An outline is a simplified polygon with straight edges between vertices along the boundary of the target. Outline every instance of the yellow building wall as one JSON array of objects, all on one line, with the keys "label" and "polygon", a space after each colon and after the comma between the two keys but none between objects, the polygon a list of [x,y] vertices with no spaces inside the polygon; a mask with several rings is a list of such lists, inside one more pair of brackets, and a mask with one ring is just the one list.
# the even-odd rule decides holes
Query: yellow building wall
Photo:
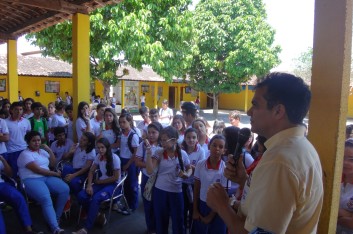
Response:
[{"label": "yellow building wall", "polygon": [[240,93],[220,94],[219,99],[219,109],[223,109],[234,110],[234,109],[242,111],[248,111],[244,109],[246,108],[244,107],[247,106],[247,108],[248,110],[251,106],[251,101],[254,95],[254,94],[253,90],[248,89],[248,94],[247,105],[246,106],[245,104],[246,91],[244,88]]},{"label": "yellow building wall", "polygon": [[98,80],[94,80],[95,87],[95,91],[96,95],[99,95],[102,99],[104,96],[104,87],[102,83]]},{"label": "yellow building wall", "polygon": [[[46,105],[50,102],[56,101],[56,93],[49,93],[45,92],[45,81],[56,81],[60,83],[60,95],[65,101],[65,92],[70,92],[68,93],[72,95],[73,90],[72,85],[72,78],[65,78],[45,77],[37,76],[39,77],[29,76],[19,76],[18,90],[21,91],[21,94],[24,99],[29,97],[34,99],[36,101],[40,102],[44,105]],[[8,98],[8,86],[6,83],[6,92],[0,92],[0,96],[4,98]],[[40,91],[40,96],[35,96],[35,91]],[[0,79],[4,79],[7,77],[0,74]]]}]

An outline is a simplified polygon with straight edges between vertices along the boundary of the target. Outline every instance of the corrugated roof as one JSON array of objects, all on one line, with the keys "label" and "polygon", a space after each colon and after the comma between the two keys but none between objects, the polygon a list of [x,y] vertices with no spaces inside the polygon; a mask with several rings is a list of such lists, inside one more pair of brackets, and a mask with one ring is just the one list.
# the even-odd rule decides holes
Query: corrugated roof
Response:
[{"label": "corrugated roof", "polygon": [[[72,77],[72,65],[66,62],[58,60],[54,58],[48,57],[44,57],[18,56],[18,75],[35,76],[63,77]],[[7,56],[0,56],[0,74],[7,74]]]}]

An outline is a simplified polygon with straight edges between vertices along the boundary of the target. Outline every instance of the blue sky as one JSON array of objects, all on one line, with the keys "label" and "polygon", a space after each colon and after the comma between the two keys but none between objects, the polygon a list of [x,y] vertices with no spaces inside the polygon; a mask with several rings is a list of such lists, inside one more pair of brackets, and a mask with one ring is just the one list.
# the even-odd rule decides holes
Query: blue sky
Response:
[{"label": "blue sky", "polygon": [[[314,0],[263,0],[264,4],[265,4],[268,17],[268,23],[276,30],[275,39],[275,43],[283,47],[280,56],[282,63],[276,68],[273,70],[286,71],[290,71],[293,66],[292,60],[307,50],[307,48],[312,47],[313,39],[314,11]],[[26,52],[35,50],[39,50],[32,46],[22,37],[18,41],[18,53]],[[6,44],[0,45],[0,54],[6,53]],[[199,0],[194,0],[195,5]]]}]

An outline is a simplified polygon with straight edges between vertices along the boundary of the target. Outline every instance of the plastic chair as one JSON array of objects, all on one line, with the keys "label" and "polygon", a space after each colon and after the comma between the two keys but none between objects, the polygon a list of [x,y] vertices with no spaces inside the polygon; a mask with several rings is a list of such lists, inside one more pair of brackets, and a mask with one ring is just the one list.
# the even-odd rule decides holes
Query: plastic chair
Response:
[{"label": "plastic chair", "polygon": [[[128,175],[128,174],[126,171],[124,174],[123,172],[121,179],[119,183],[117,183],[114,189],[111,197],[101,202],[101,205],[104,204],[108,203],[109,204],[109,208],[107,220],[107,227],[109,224],[113,203],[115,201],[117,201],[122,198],[125,204],[125,207],[129,210],[128,204],[126,198],[124,194],[124,183]],[[81,218],[82,206],[81,204],[79,210],[78,220],[77,224],[79,224]],[[97,178],[98,178],[99,170],[96,170],[95,173],[94,177]],[[85,182],[83,187],[84,189],[86,188],[87,178]]]}]

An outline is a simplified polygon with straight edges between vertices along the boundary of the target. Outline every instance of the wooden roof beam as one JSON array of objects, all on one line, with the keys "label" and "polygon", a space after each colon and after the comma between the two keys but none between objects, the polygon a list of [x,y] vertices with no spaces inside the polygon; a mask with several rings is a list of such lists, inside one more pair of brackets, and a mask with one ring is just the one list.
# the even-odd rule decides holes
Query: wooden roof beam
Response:
[{"label": "wooden roof beam", "polygon": [[1,33],[0,34],[0,40],[5,40],[3,41],[10,40],[16,40],[17,38],[11,34]]},{"label": "wooden roof beam", "polygon": [[78,13],[88,14],[88,11],[86,7],[82,5],[79,5],[73,4],[63,0],[54,0],[50,1],[44,0],[4,0],[18,5],[23,5],[45,9],[58,12],[67,13],[71,14]]}]

